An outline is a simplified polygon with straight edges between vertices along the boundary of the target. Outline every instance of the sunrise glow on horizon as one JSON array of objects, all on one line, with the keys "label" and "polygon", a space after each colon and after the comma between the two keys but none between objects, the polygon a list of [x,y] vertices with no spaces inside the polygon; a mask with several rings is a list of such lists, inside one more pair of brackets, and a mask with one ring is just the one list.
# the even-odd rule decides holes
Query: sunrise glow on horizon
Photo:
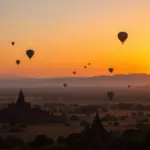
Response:
[{"label": "sunrise glow on horizon", "polygon": [[[0,16],[1,20],[0,29],[1,36],[0,37],[0,58],[1,62],[0,69],[0,76],[10,75],[40,77],[46,77],[73,76],[72,71],[76,70],[76,76],[89,76],[106,75],[110,74],[108,71],[109,66],[114,68],[114,74],[141,73],[150,73],[150,20],[148,19],[150,15],[150,0],[121,0],[77,0],[73,1],[69,0],[27,0],[23,1],[19,0],[0,0]],[[123,47],[117,36],[117,35],[119,31],[124,31],[128,33],[129,36]],[[35,54],[31,60],[26,56],[26,49],[31,49],[35,50]],[[22,61],[18,67],[15,63],[16,59],[20,59]],[[90,61],[91,65],[85,69],[83,67],[89,63]],[[17,42],[14,47],[10,44],[13,41]]]}]

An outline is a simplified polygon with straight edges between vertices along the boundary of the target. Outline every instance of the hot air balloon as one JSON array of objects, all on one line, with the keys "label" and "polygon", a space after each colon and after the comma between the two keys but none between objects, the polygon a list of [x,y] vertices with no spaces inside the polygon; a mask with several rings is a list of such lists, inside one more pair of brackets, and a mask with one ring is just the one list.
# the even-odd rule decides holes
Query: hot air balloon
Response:
[{"label": "hot air balloon", "polygon": [[91,64],[92,63],[88,63],[89,67]]},{"label": "hot air balloon", "polygon": [[65,83],[62,85],[65,87],[67,87],[67,84]]},{"label": "hot air balloon", "polygon": [[132,86],[128,85],[128,89],[129,88]]},{"label": "hot air balloon", "polygon": [[16,60],[16,64],[19,65],[20,64],[20,60]]},{"label": "hot air balloon", "polygon": [[29,58],[30,60],[34,54],[34,51],[30,49],[31,50],[27,50],[26,53],[26,54]]},{"label": "hot air balloon", "polygon": [[13,47],[15,44],[15,42],[13,41],[11,43]]},{"label": "hot air balloon", "polygon": [[84,68],[87,68],[85,65]]},{"label": "hot air balloon", "polygon": [[122,43],[123,45],[124,43],[128,37],[128,33],[124,32],[119,32],[118,34],[118,38]]},{"label": "hot air balloon", "polygon": [[107,95],[110,100],[112,100],[114,96],[114,92],[110,91],[109,92],[108,90]]},{"label": "hot air balloon", "polygon": [[109,68],[108,70],[111,74],[114,70],[113,68]]},{"label": "hot air balloon", "polygon": [[73,71],[74,76],[76,73],[76,71]]}]

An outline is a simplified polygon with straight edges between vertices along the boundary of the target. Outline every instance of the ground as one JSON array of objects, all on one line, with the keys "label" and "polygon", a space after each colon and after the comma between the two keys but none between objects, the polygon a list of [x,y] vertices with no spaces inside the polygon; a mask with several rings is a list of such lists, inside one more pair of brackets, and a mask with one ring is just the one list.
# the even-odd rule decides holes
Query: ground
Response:
[{"label": "ground", "polygon": [[[95,114],[94,114],[90,116],[85,116],[79,115],[80,121],[73,122],[71,126],[67,126],[63,124],[57,124],[35,125],[31,125],[27,127],[27,128],[20,132],[10,132],[2,130],[0,132],[0,136],[5,137],[9,136],[10,135],[14,135],[23,139],[26,141],[30,141],[34,139],[38,134],[44,134],[54,139],[57,139],[58,136],[65,136],[65,137],[72,133],[79,133],[83,128],[80,124],[81,120],[85,120],[91,123],[93,119]],[[115,127],[113,125],[109,125],[108,122],[104,123],[103,123],[105,127],[108,131],[112,130],[113,131],[122,131],[128,128],[126,127],[128,126],[135,125],[137,119],[133,119],[130,115],[125,121],[121,121],[120,125]],[[129,111],[117,111],[113,112],[109,112],[117,116],[121,116],[127,114],[127,112],[129,113]],[[101,117],[105,114],[104,113],[100,113]],[[146,117],[140,117],[143,118],[148,118]],[[138,119],[140,119],[139,117]]]},{"label": "ground", "polygon": [[[106,103],[111,104],[109,103],[128,102],[148,104],[150,97],[149,93],[149,89],[135,88],[128,89],[126,88],[117,89],[95,88],[85,88],[87,89],[81,88],[73,88],[62,89],[54,89],[50,88],[52,89],[23,89],[23,91],[25,95],[26,100],[31,102],[32,103],[37,103],[39,104],[47,102],[60,102],[60,98],[62,103],[71,104],[69,103],[75,104],[73,103],[82,104],[95,104]],[[45,134],[55,139],[59,136],[61,135],[63,136],[67,136],[71,133],[76,133],[81,131],[83,127],[80,126],[80,122],[81,120],[85,120],[90,123],[91,123],[95,114],[94,113],[91,117],[83,115],[85,116],[79,115],[80,121],[76,122],[73,123],[70,127],[63,124],[55,124],[39,125],[29,126],[21,132],[15,133],[7,132],[3,130],[0,130],[0,136],[3,136],[14,135],[18,137],[22,138],[26,141],[29,141],[33,139],[36,135],[41,134]],[[20,89],[4,89],[0,90],[0,104],[4,103],[11,102],[17,99],[17,96]],[[125,121],[121,121],[120,125],[116,127],[112,126],[107,123],[103,123],[105,127],[109,130],[118,131],[122,130],[127,129],[127,126],[131,126],[136,124],[136,120],[138,120],[141,118],[132,118],[130,115]],[[109,110],[109,114],[112,114],[116,116],[120,116],[125,115],[129,112],[129,115],[131,110],[122,111],[124,110]],[[109,91],[107,90],[114,90],[115,92],[115,97],[113,101],[109,101],[107,97],[105,92]],[[104,114],[105,113],[100,113],[101,118]],[[68,97],[63,98],[63,96],[65,96],[68,95]]]}]

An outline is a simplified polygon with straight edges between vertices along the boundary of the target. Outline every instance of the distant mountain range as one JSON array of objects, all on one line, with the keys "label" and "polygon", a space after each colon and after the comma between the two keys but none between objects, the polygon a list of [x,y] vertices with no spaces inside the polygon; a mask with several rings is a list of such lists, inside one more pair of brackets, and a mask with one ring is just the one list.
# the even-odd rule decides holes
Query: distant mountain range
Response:
[{"label": "distant mountain range", "polygon": [[73,86],[79,86],[77,85],[83,86],[81,85],[90,86],[119,86],[130,85],[128,84],[139,86],[143,85],[147,85],[147,87],[150,83],[150,75],[148,74],[127,74],[125,75],[121,74],[117,74],[119,75],[107,76],[103,76],[85,77],[71,77],[53,78],[33,78],[25,77],[9,76],[1,77],[0,75],[0,86],[17,85],[21,85],[19,84],[26,85],[45,86],[51,86],[63,84],[65,82]]}]

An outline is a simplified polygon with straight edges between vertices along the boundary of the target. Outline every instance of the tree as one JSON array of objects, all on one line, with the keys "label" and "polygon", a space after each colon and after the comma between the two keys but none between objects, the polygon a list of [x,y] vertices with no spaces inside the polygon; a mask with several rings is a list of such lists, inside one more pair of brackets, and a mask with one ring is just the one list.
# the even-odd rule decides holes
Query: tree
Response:
[{"label": "tree", "polygon": [[33,147],[38,148],[48,145],[52,145],[54,142],[54,140],[50,138],[49,138],[45,135],[38,135],[35,139],[35,140],[28,144],[32,145],[30,146]]},{"label": "tree", "polygon": [[61,136],[60,135],[57,139],[57,143],[62,144],[64,143],[65,139],[65,137]]},{"label": "tree", "polygon": [[9,136],[5,139],[5,143],[7,147],[8,148],[12,148],[21,147],[25,145],[24,141],[22,139],[11,136]]},{"label": "tree", "polygon": [[117,126],[121,123],[118,122],[114,122],[114,126]]},{"label": "tree", "polygon": [[15,127],[16,124],[12,119],[9,123],[10,127]]}]

